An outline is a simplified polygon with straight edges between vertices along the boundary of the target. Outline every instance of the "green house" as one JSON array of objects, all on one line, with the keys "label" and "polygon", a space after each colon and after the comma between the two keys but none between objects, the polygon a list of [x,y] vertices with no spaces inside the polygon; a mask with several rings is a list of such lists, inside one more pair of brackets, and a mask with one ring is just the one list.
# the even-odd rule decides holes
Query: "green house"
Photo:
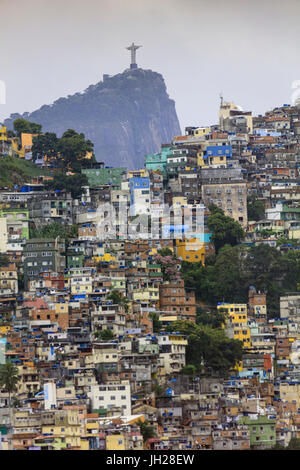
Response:
[{"label": "green house", "polygon": [[109,185],[120,188],[122,180],[122,175],[128,170],[124,167],[119,168],[102,168],[82,169],[81,171],[88,179],[88,185],[91,187],[97,187],[105,185]]},{"label": "green house", "polygon": [[259,415],[257,419],[253,419],[248,416],[246,416],[241,419],[240,423],[248,426],[250,433],[250,447],[254,449],[271,449],[276,443],[276,429],[275,425],[276,423],[276,419],[271,419],[267,416],[260,416]]}]

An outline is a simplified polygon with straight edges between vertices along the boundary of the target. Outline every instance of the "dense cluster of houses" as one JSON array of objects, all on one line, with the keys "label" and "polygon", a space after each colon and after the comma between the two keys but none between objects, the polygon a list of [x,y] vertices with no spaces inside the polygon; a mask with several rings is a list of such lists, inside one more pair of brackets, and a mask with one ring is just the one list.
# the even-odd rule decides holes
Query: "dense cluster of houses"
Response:
[{"label": "dense cluster of houses", "polygon": [[[20,379],[10,407],[8,391],[0,389],[0,449],[159,450],[218,449],[269,449],[279,444],[287,447],[292,437],[300,438],[300,344],[299,329],[300,293],[291,293],[281,298],[278,318],[268,319],[266,295],[251,287],[247,304],[223,303],[215,307],[227,311],[226,335],[243,342],[244,356],[227,378],[181,373],[186,364],[187,337],[169,328],[177,319],[196,322],[197,306],[195,295],[176,274],[182,261],[205,263],[207,256],[215,252],[207,222],[210,203],[241,224],[247,234],[245,245],[264,243],[277,247],[279,239],[287,239],[279,248],[290,249],[300,237],[300,208],[298,204],[300,192],[300,106],[284,105],[257,117],[222,99],[218,125],[186,128],[185,134],[162,146],[160,152],[146,156],[144,169],[110,168],[99,162],[81,170],[89,182],[76,200],[67,191],[46,191],[44,176],[35,177],[14,190],[0,189],[0,253],[6,260],[0,268],[0,364],[10,361],[17,366]],[[32,134],[22,135],[20,145],[2,126],[0,133],[4,151],[18,158],[31,159]],[[78,237],[32,238],[30,232],[54,223],[65,227],[77,225]],[[252,221],[248,216],[247,198],[253,194],[264,203],[265,213],[263,220]],[[170,278],[161,259],[167,257],[171,274]],[[145,436],[143,424],[152,428],[151,436]],[[47,167],[46,158],[37,163]]]}]

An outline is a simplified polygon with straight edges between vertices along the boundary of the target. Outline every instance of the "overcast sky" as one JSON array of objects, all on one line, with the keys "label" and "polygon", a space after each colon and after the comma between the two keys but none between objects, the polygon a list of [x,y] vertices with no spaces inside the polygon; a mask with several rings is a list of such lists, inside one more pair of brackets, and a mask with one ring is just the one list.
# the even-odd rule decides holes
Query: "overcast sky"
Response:
[{"label": "overcast sky", "polygon": [[137,66],[161,73],[164,77],[169,95],[176,103],[176,108],[182,131],[187,125],[197,126],[216,123],[218,118],[219,94],[223,93],[224,100],[232,100],[246,110],[252,110],[255,116],[278,105],[291,102],[293,80],[300,80],[300,62],[299,58],[300,30],[299,26],[300,0],[105,0],[0,0],[0,23],[1,57],[0,80],[6,84],[6,104],[0,104],[0,122],[14,112],[32,111],[61,97],[81,91],[101,80],[104,72],[113,75],[122,71],[130,65],[130,52],[124,49],[133,42],[143,46],[137,52]]}]

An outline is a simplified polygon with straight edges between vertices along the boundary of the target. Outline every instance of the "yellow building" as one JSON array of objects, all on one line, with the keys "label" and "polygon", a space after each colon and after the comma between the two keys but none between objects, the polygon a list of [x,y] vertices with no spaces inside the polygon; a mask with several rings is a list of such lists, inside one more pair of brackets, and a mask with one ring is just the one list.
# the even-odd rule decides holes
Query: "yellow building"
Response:
[{"label": "yellow building", "polygon": [[172,203],[173,207],[179,207],[187,205],[187,197],[181,196],[177,197],[173,197],[172,199]]},{"label": "yellow building", "polygon": [[228,319],[232,324],[237,324],[242,323],[247,324],[247,304],[238,304],[220,303],[217,307],[218,310],[222,310],[226,312]]},{"label": "yellow building", "polygon": [[64,441],[67,447],[81,447],[81,445],[80,426],[74,427],[67,426],[63,425],[61,426],[53,425],[49,425],[47,426],[43,426],[42,429],[42,434],[52,434],[61,438],[64,438]]},{"label": "yellow building", "polygon": [[67,274],[65,277],[65,284],[67,284],[66,281],[68,280],[68,285],[70,286],[72,295],[90,294],[93,290],[93,286],[92,277],[88,274],[90,273],[85,274],[84,269],[82,270],[82,274],[79,274],[81,268],[79,268],[77,277],[75,275],[68,279],[68,278]]},{"label": "yellow building", "polygon": [[115,262],[117,258],[110,253],[105,253],[102,255],[98,256],[94,256],[93,255],[92,260],[98,263],[101,262],[106,262],[110,263],[111,262]]},{"label": "yellow building", "polygon": [[200,262],[205,263],[205,243],[202,242],[195,238],[189,239],[181,239],[183,240],[177,239],[176,242],[176,248],[177,258],[185,261],[192,262]]},{"label": "yellow building", "polygon": [[21,158],[25,158],[26,153],[31,152],[31,150],[33,143],[33,138],[37,136],[38,134],[25,133],[21,133],[21,151],[22,152],[18,151],[18,156]]},{"label": "yellow building", "polygon": [[0,326],[0,335],[7,335],[11,329],[11,326]]},{"label": "yellow building", "polygon": [[159,321],[162,323],[162,327],[165,327],[181,319],[179,315],[165,314],[161,313],[159,317]]},{"label": "yellow building", "polygon": [[14,137],[10,139],[10,155],[12,156],[16,156],[20,158],[25,158],[25,151],[23,148],[19,149],[19,142],[17,137]]},{"label": "yellow building", "polygon": [[47,425],[42,426],[42,434],[52,434],[60,437],[64,439],[67,447],[74,447],[81,448],[81,425],[79,420],[79,416],[77,410],[60,410],[55,413],[54,422],[53,424]]},{"label": "yellow building", "polygon": [[6,126],[1,126],[0,129],[0,141],[7,141],[7,130]]},{"label": "yellow building", "polygon": [[235,326],[234,329],[233,335],[233,339],[236,339],[242,342],[244,348],[251,348],[251,332],[249,327],[245,326],[243,327],[239,326]]},{"label": "yellow building", "polygon": [[20,158],[24,158],[25,156],[25,151],[23,147],[19,150],[19,141],[18,137],[13,137],[9,138],[7,134],[7,127],[5,126],[0,126],[0,142],[7,142],[8,148],[8,155],[12,156],[16,156]]},{"label": "yellow building", "polygon": [[197,165],[198,167],[202,167],[206,166],[206,164],[203,157],[204,157],[204,153],[203,150],[198,150],[197,155]]},{"label": "yellow building", "polygon": [[232,304],[222,303],[217,306],[218,311],[225,310],[227,317],[226,325],[225,326],[231,337],[231,333],[233,335],[233,339],[236,339],[242,342],[244,348],[251,348],[251,332],[248,326],[247,304]]},{"label": "yellow building", "polygon": [[74,295],[91,294],[93,290],[92,288],[92,284],[84,283],[77,285],[71,285],[71,294]]},{"label": "yellow building", "polygon": [[298,384],[280,383],[279,389],[280,395],[280,399],[291,403],[292,402],[296,403],[296,406],[299,410],[300,404],[300,385]]},{"label": "yellow building", "polygon": [[300,237],[300,229],[298,228],[294,228],[296,229],[289,229],[288,234],[288,239],[299,239]]},{"label": "yellow building", "polygon": [[219,155],[217,156],[209,156],[209,166],[217,166],[224,165],[224,167],[227,163],[227,160],[226,155]]},{"label": "yellow building", "polygon": [[24,133],[21,133],[21,147],[26,150],[30,150],[33,144],[33,137],[35,137],[39,134]]},{"label": "yellow building", "polygon": [[80,449],[81,451],[85,451],[90,450],[89,441],[85,439],[82,439],[81,437],[80,444]]},{"label": "yellow building", "polygon": [[66,301],[63,302],[65,303],[59,302],[55,303],[54,306],[56,313],[68,313],[69,305],[70,304]]},{"label": "yellow building", "polygon": [[207,135],[210,133],[210,128],[208,127],[199,127],[193,130],[193,135],[199,137]]},{"label": "yellow building", "polygon": [[130,178],[137,177],[141,178],[145,177],[149,177],[149,171],[146,169],[141,169],[137,170],[127,171],[127,177]]},{"label": "yellow building", "polygon": [[155,301],[159,301],[159,288],[153,287],[147,287],[144,289],[140,289],[134,292],[133,291],[132,298],[135,303],[136,302]]},{"label": "yellow building", "polygon": [[123,434],[114,434],[110,435],[106,435],[106,450],[128,450],[127,441],[126,436]]},{"label": "yellow building", "polygon": [[[93,415],[89,415],[88,417],[87,415],[84,425],[84,437],[87,438],[87,437],[95,435],[99,435],[100,429],[100,425],[98,419],[98,415],[94,416],[96,417],[90,417]],[[88,440],[84,441],[87,443],[89,449],[89,442]]]},{"label": "yellow building", "polygon": [[169,334],[168,337],[170,342],[171,340],[172,344],[172,345],[176,345],[187,346],[188,342],[184,335],[174,334],[175,335]]}]

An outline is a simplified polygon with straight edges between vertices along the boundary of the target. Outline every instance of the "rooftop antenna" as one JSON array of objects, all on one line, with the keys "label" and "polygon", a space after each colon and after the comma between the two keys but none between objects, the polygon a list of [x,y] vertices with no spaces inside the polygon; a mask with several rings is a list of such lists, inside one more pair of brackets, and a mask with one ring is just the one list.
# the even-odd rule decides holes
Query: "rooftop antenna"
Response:
[{"label": "rooftop antenna", "polygon": [[220,105],[222,108],[223,102],[223,95],[222,90],[219,94],[220,100],[221,100]]}]

